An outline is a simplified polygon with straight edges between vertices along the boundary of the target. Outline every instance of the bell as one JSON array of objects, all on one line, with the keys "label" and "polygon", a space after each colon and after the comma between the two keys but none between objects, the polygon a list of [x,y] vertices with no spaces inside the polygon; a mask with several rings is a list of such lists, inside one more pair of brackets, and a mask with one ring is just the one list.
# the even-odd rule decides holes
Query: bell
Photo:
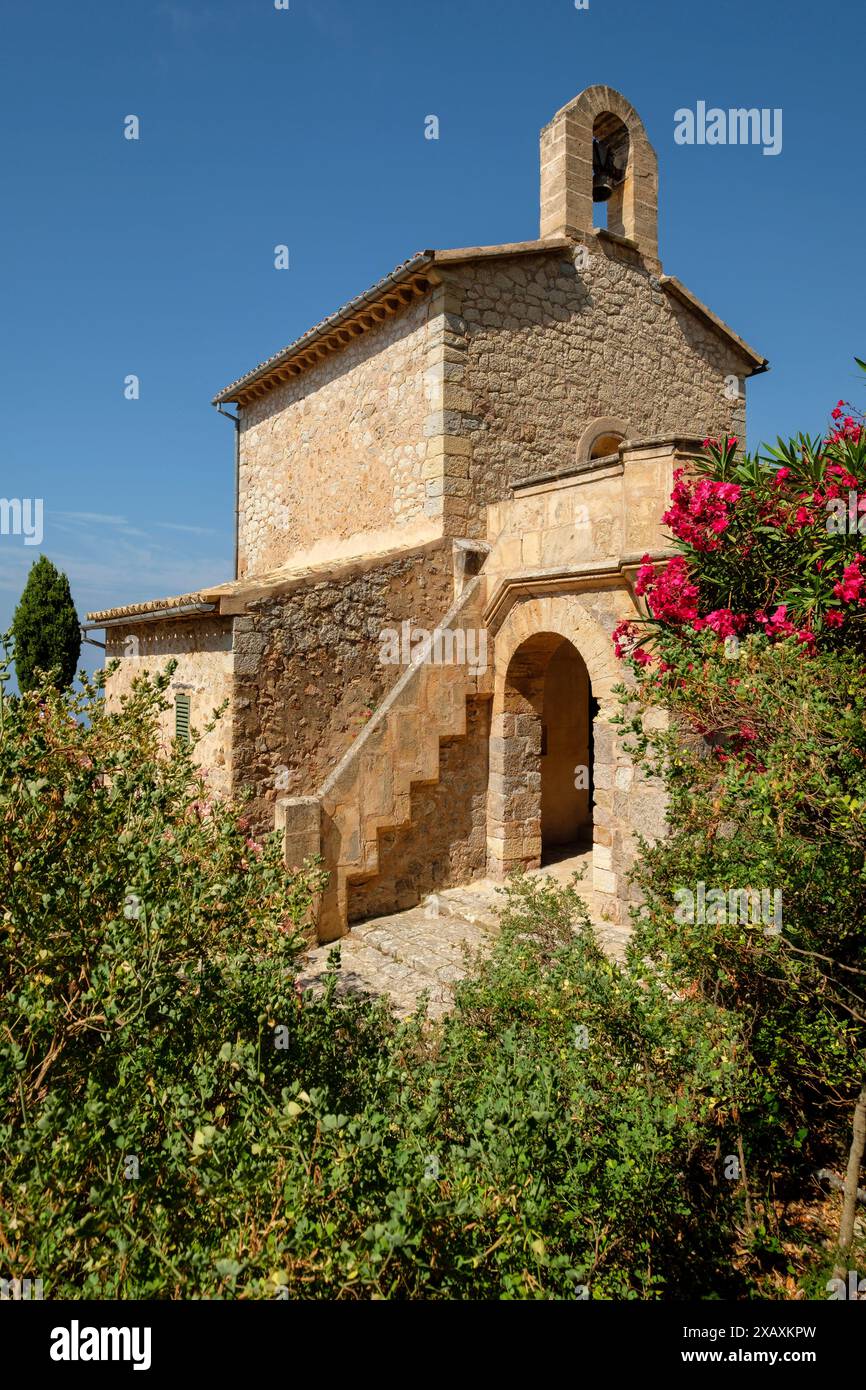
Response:
[{"label": "bell", "polygon": [[594,202],[605,202],[611,197],[615,187],[621,180],[621,175],[615,164],[613,154],[603,142],[593,139],[593,177],[592,196]]}]

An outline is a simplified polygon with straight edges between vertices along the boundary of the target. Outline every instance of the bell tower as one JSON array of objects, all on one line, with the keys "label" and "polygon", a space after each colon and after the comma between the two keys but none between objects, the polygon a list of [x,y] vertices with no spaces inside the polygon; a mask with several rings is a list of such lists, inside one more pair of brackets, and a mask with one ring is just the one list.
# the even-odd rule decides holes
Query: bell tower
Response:
[{"label": "bell tower", "polygon": [[658,267],[658,184],[657,157],[638,114],[619,92],[606,86],[591,86],[562,108],[541,132],[541,237],[576,236],[593,231],[593,201],[606,201],[608,230],[633,242],[644,259]]}]

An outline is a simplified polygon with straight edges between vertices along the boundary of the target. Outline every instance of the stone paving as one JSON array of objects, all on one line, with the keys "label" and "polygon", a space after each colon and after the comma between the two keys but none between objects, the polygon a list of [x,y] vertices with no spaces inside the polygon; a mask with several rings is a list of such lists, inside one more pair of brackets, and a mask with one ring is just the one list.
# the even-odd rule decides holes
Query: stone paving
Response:
[{"label": "stone paving", "polygon": [[[313,948],[305,956],[298,983],[317,992],[331,952],[339,945],[341,961],[339,992],[388,997],[401,1018],[413,1013],[423,993],[428,995],[430,1017],[440,1017],[452,1006],[454,985],[467,973],[473,953],[489,950],[498,928],[498,913],[504,903],[500,885],[483,879],[465,887],[448,889],[431,895],[418,907],[358,923],[340,941]],[[603,946],[614,957],[622,960],[629,929],[604,921],[592,889],[584,886],[580,891]],[[548,875],[562,884],[583,867],[586,881],[591,874],[591,852],[587,852],[530,872],[532,876]]]}]

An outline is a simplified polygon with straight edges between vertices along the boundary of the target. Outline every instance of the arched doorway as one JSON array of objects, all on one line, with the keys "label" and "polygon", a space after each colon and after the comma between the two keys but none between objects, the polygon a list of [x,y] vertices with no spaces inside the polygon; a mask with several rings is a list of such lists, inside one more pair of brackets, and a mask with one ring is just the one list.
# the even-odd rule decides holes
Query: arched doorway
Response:
[{"label": "arched doorway", "polygon": [[569,848],[589,848],[592,841],[592,789],[591,722],[589,677],[584,662],[570,641],[563,638],[551,656],[544,675],[540,768],[541,772],[541,823],[542,863]]},{"label": "arched doorway", "polygon": [[539,632],[526,639],[511,655],[506,674],[501,723],[501,746],[491,764],[491,825],[496,843],[502,847],[500,868],[531,867],[589,847],[592,841],[592,719],[594,711],[587,667],[573,643],[559,633]]}]

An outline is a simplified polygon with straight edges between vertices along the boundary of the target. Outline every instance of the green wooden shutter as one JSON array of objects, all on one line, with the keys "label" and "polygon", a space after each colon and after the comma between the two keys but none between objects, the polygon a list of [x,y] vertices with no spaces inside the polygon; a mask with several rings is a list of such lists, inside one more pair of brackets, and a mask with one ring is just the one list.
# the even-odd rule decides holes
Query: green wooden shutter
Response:
[{"label": "green wooden shutter", "polygon": [[186,694],[177,694],[175,698],[175,738],[188,743],[190,735],[190,697]]}]

